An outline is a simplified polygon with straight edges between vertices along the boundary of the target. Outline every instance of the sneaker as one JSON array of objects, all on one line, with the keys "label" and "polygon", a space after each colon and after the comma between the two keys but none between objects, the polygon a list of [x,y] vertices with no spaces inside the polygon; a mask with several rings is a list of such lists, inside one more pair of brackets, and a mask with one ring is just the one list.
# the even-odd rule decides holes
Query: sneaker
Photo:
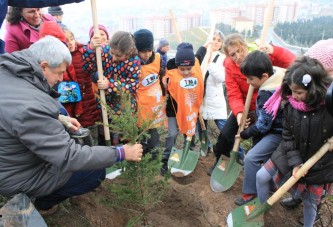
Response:
[{"label": "sneaker", "polygon": [[243,194],[243,195],[234,200],[234,203],[239,206],[241,206],[249,202],[255,198],[256,198],[256,195],[252,194]]},{"label": "sneaker", "polygon": [[290,197],[286,198],[280,201],[280,204],[287,209],[294,209],[296,208],[301,204],[302,200],[300,199],[294,199],[293,197]]}]

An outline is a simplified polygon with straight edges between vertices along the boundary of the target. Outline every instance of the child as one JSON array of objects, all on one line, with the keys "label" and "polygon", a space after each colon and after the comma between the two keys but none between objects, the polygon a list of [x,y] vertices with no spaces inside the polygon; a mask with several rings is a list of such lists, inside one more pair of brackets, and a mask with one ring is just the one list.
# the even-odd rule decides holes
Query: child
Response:
[{"label": "child", "polygon": [[[282,177],[287,175],[290,171],[294,176],[301,165],[314,155],[317,150],[333,135],[333,119],[326,109],[324,101],[327,89],[332,79],[328,75],[321,64],[317,60],[306,57],[302,57],[296,61],[287,71],[282,85],[280,98],[285,102],[282,140],[276,151],[272,155],[271,159],[257,172],[256,180],[258,196],[261,203],[266,201],[269,191],[270,180],[273,178],[276,184],[280,184]],[[303,210],[304,226],[313,226],[316,215],[317,206],[320,202],[323,191],[328,185],[324,185],[333,182],[333,171],[332,167],[333,159],[333,153],[329,152],[323,156],[291,190],[292,194],[302,198],[303,202]],[[276,103],[280,103],[280,100],[270,99],[265,105],[267,111],[274,114],[274,108]]]},{"label": "child", "polygon": [[[83,57],[85,62],[82,68],[92,76],[97,70],[96,55],[95,50],[97,46],[102,46],[102,53],[103,79],[99,79],[97,82],[98,88],[105,90],[106,96],[106,102],[115,113],[119,115],[121,114],[119,92],[123,91],[131,95],[131,100],[132,108],[135,112],[137,109],[137,104],[135,95],[139,85],[139,80],[141,73],[141,63],[140,59],[137,55],[137,51],[134,43],[133,36],[128,32],[122,31],[118,31],[111,38],[109,45],[103,45],[103,39],[95,34],[92,38],[90,44],[83,48]],[[114,133],[113,136],[113,144],[116,145],[119,139],[118,134]]]},{"label": "child", "polygon": [[[98,28],[101,39],[102,46],[103,45],[109,45],[109,34],[105,26],[98,24]],[[98,95],[99,93],[98,89],[97,82],[99,78],[98,76],[98,72],[95,72],[92,76],[92,87],[95,94]],[[89,31],[89,41],[90,43],[94,35],[94,26],[92,26]]]},{"label": "child", "polygon": [[252,85],[255,89],[259,89],[256,101],[256,107],[257,121],[239,134],[242,139],[248,139],[252,137],[262,138],[258,143],[254,144],[245,157],[244,162],[243,194],[243,195],[235,200],[236,205],[240,206],[255,198],[257,193],[256,186],[256,173],[260,168],[262,163],[265,163],[278,146],[281,140],[283,114],[281,110],[279,110],[276,118],[274,118],[263,109],[264,104],[281,84],[284,76],[284,70],[278,70],[273,74],[273,67],[268,55],[260,51],[256,50],[247,55],[240,67],[241,72],[247,77],[247,82]]},{"label": "child", "polygon": [[[175,58],[168,61],[167,70],[165,77],[165,83],[166,89],[169,93],[170,97],[167,102],[166,110],[168,119],[168,135],[165,144],[165,148],[162,159],[163,165],[162,164],[161,175],[165,174],[167,170],[167,163],[172,147],[175,145],[178,134],[178,130],[183,134],[187,136],[193,136],[195,133],[196,123],[200,106],[202,102],[203,92],[203,83],[200,63],[202,60],[205,53],[197,53],[198,60],[195,57],[192,44],[188,43],[180,43],[177,47],[177,52]],[[194,144],[194,137],[192,137],[192,147]]]},{"label": "child", "polygon": [[[304,55],[318,60],[323,66],[327,72],[332,78],[333,76],[333,39],[329,39],[325,40],[321,40],[315,43]],[[300,205],[301,201],[300,199],[292,197],[289,197],[284,199],[280,202],[282,206],[286,207],[287,208],[293,209]],[[318,213],[319,208],[319,206],[317,211]]]},{"label": "child", "polygon": [[[243,114],[245,102],[249,86],[246,81],[246,77],[241,73],[239,67],[249,52],[247,44],[243,38],[238,34],[230,34],[224,41],[223,47],[226,58],[224,62],[227,93],[228,102],[232,113],[228,118],[219,136],[216,144],[213,148],[216,159],[214,166],[218,161],[222,154],[226,156],[230,156],[230,152],[232,149],[234,142],[235,135],[237,134],[239,124]],[[263,49],[269,56],[273,65],[283,68],[286,68],[294,61],[295,57],[291,52],[283,48],[273,45],[268,45]],[[249,116],[253,115],[253,111],[255,110],[255,103],[257,95],[256,89],[253,94],[249,112],[250,112]]]},{"label": "child", "polygon": [[82,96],[82,114],[77,118],[83,127],[87,127],[90,131],[93,139],[93,145],[97,145],[98,141],[98,132],[96,122],[100,121],[100,112],[97,107],[96,99],[92,87],[92,83],[90,74],[82,70],[83,63],[82,58],[83,44],[76,42],[74,35],[67,27],[62,27],[65,35],[68,48],[71,53],[72,57],[72,63],[75,72]]},{"label": "child", "polygon": [[[141,76],[139,82],[139,87],[136,93],[136,95],[138,106],[138,122],[140,126],[143,120],[152,120],[155,118],[153,125],[151,129],[149,129],[150,138],[142,143],[143,144],[144,154],[150,152],[159,145],[159,135],[158,131],[156,127],[161,125],[165,117],[165,112],[162,108],[165,98],[162,94],[161,86],[159,82],[164,70],[162,69],[160,55],[153,51],[153,46],[154,38],[152,32],[146,29],[140,29],[134,33],[135,45],[138,51],[138,55],[141,60]],[[151,155],[155,156],[155,153]]]},{"label": "child", "polygon": [[[117,114],[121,114],[118,91],[124,91],[132,95],[132,106],[133,110],[137,110],[137,105],[135,97],[135,93],[139,86],[139,77],[141,73],[141,62],[137,54],[134,43],[133,37],[129,32],[121,31],[117,31],[112,37],[110,41],[110,45],[103,46],[102,51],[102,61],[104,75],[103,79],[97,81],[99,90],[100,89],[106,90],[106,102]],[[95,50],[97,46],[101,46],[103,42],[102,38],[94,34],[89,45],[83,48],[84,59],[85,63],[83,67],[86,70],[92,75],[97,71],[96,56]]]},{"label": "child", "polygon": [[[42,24],[39,32],[40,38],[42,38],[48,35],[49,35],[53,36],[57,38],[66,45],[67,45],[66,41],[66,37],[63,31],[59,25],[56,22],[52,21],[47,21]],[[69,99],[65,101],[60,101],[65,108],[67,112],[70,117],[78,118],[83,112],[82,105],[82,101],[69,101]],[[74,67],[72,63],[67,66],[66,71],[63,75],[63,81],[66,82],[75,82],[77,83],[78,81]],[[58,90],[59,84],[57,84],[54,88],[57,92]],[[80,97],[82,94],[80,90],[80,92]],[[64,100],[61,97],[60,98],[60,100]]]},{"label": "child", "polygon": [[168,60],[167,53],[169,50],[169,42],[164,38],[163,38],[159,41],[159,45],[157,49],[157,54],[158,52],[161,56],[162,62],[162,67],[165,71],[167,63]]}]

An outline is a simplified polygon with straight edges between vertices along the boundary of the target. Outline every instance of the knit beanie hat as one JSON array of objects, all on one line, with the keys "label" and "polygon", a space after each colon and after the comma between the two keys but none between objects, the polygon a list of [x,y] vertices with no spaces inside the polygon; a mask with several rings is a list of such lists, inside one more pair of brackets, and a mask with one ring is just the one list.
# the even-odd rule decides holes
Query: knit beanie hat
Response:
[{"label": "knit beanie hat", "polygon": [[180,43],[177,47],[177,50],[175,58],[175,62],[177,66],[194,66],[195,61],[195,57],[192,44],[182,42],[184,43]]},{"label": "knit beanie hat", "polygon": [[[98,29],[104,31],[106,33],[107,39],[108,41],[109,39],[109,35],[105,26],[99,24],[98,27]],[[92,26],[89,31],[89,35],[90,39],[93,37],[94,33],[94,26]]]},{"label": "knit beanie hat", "polygon": [[57,22],[53,21],[46,21],[41,24],[41,25],[39,33],[39,37],[40,39],[48,35],[50,35],[54,37],[59,39],[61,42],[66,43],[66,37],[62,29]]},{"label": "knit beanie hat", "polygon": [[329,39],[325,40],[321,40],[314,44],[305,54],[307,56],[316,59],[324,66],[325,70],[330,71],[332,71],[333,69],[333,39]]},{"label": "knit beanie hat", "polygon": [[134,36],[135,45],[138,51],[145,51],[147,50],[152,51],[154,46],[154,40],[153,33],[150,31],[146,29],[140,29],[133,34]]},{"label": "knit beanie hat", "polygon": [[169,42],[164,38],[163,38],[159,41],[159,44],[158,48],[162,48],[162,47],[170,45],[169,44]]},{"label": "knit beanie hat", "polygon": [[53,16],[63,15],[63,12],[60,6],[57,6],[53,7],[49,7],[48,9],[48,13]]}]

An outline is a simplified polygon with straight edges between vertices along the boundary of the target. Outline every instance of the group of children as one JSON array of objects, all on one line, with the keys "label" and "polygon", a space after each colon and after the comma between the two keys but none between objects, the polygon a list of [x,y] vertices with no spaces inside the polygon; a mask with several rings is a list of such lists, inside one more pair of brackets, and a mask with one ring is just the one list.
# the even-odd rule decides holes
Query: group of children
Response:
[{"label": "group of children", "polygon": [[[246,154],[244,164],[243,195],[235,200],[236,205],[243,205],[258,196],[261,202],[265,202],[271,187],[272,178],[277,188],[287,176],[296,174],[302,164],[306,162],[333,134],[333,119],[326,109],[325,102],[326,91],[332,80],[333,64],[333,39],[319,42],[310,49],[306,55],[297,59],[290,51],[274,45],[268,45],[250,53],[244,40],[239,34],[232,34],[225,38],[220,31],[216,31],[212,41],[194,52],[192,43],[179,43],[175,58],[168,60],[166,54],[170,45],[165,38],[161,40],[158,50],[154,52],[154,37],[151,31],[142,28],[133,34],[120,30],[110,37],[105,27],[99,24],[99,34],[94,34],[93,28],[90,29],[90,42],[84,45],[77,42],[73,33],[70,29],[55,22],[45,20],[41,25],[39,32],[40,38],[50,34],[62,41],[69,49],[73,60],[64,74],[64,82],[76,82],[81,96],[80,100],[63,104],[70,116],[77,118],[83,127],[88,127],[94,136],[96,146],[98,133],[96,122],[101,119],[95,96],[100,89],[105,90],[107,105],[117,114],[121,115],[120,91],[131,95],[131,108],[138,113],[138,127],[146,118],[154,121],[149,131],[150,137],[143,141],[144,153],[152,152],[161,142],[157,128],[162,125],[167,117],[168,133],[162,158],[162,174],[168,171],[167,162],[172,148],[175,144],[179,132],[188,137],[192,137],[192,150],[194,145],[194,135],[198,129],[197,120],[201,111],[206,124],[208,120],[214,120],[220,131],[219,139],[213,148],[216,159],[213,169],[221,155],[229,156],[235,137],[246,139],[252,138],[253,146]],[[317,163],[309,171],[292,190],[292,201],[304,200],[304,226],[312,226],[316,218],[317,207],[323,194],[330,190],[330,185],[333,181],[333,170],[330,166],[333,161],[333,153],[329,152]],[[244,104],[250,83],[255,88],[250,109],[251,116],[243,116]],[[103,76],[97,75],[96,50],[101,45]],[[246,129],[237,135],[238,127],[243,117],[249,117]],[[206,56],[208,60],[207,74],[203,75],[200,66]],[[232,113],[227,117],[226,97]],[[223,81],[226,85],[227,97],[224,96]],[[11,42],[6,50],[16,47]],[[210,44],[212,51],[207,53]],[[166,108],[161,107],[166,101]]]},{"label": "group of children", "polygon": [[[245,156],[244,165],[243,195],[235,200],[236,205],[243,205],[257,196],[262,204],[267,200],[270,190],[276,190],[290,175],[294,176],[299,169],[333,135],[332,118],[325,105],[325,98],[327,90],[332,81],[333,39],[325,41],[320,41],[311,48],[305,56],[299,58],[292,62],[285,72],[279,68],[273,68],[272,62],[263,51],[254,51],[248,54],[240,64],[240,70],[246,77],[248,83],[258,89],[258,94],[256,98],[256,110],[257,120],[238,135],[243,139],[254,138],[259,138]],[[286,208],[293,208],[303,200],[303,214],[302,225],[311,227],[318,218],[317,211],[324,193],[331,193],[331,185],[333,181],[331,164],[333,160],[333,153],[329,152],[323,156],[291,190],[292,198],[281,202]],[[273,46],[275,55],[277,47]],[[272,178],[275,184],[271,184]],[[332,144],[329,151],[333,149]]]},{"label": "group of children", "polygon": [[[209,74],[214,83],[221,85],[224,80],[224,69],[226,76],[227,97],[232,113],[228,118],[221,112],[222,117],[212,118],[218,122],[222,120],[221,133],[214,148],[217,160],[223,154],[227,156],[235,136],[244,139],[253,138],[253,145],[245,157],[244,164],[243,195],[235,200],[236,205],[242,205],[258,196],[261,202],[265,202],[271,187],[271,179],[274,179],[277,188],[291,172],[295,174],[301,165],[307,161],[333,134],[332,117],[327,111],[324,102],[326,91],[331,81],[327,71],[318,60],[305,56],[295,60],[295,55],[280,47],[269,45],[248,54],[245,41],[238,35],[227,36],[223,45],[226,58],[222,60],[224,68],[217,69],[214,65],[214,55],[210,56]],[[160,143],[157,127],[161,124],[166,113],[168,126],[168,134],[162,159],[162,175],[167,171],[167,162],[172,148],[175,144],[179,131],[186,137],[193,137],[196,132],[198,115],[203,102],[207,104],[210,100],[204,98],[211,90],[207,77],[203,76],[200,66],[206,54],[207,48],[203,46],[194,55],[193,46],[189,43],[182,43],[178,45],[175,58],[163,63],[161,55],[153,50],[153,35],[148,29],[141,29],[132,34],[122,31],[116,32],[111,38],[109,44],[104,45],[101,36],[93,35],[90,44],[83,46],[81,54],[84,60],[83,69],[91,75],[96,71],[95,48],[102,45],[102,57],[104,74],[103,80],[96,80],[98,88],[106,91],[106,101],[117,114],[121,114],[119,99],[119,90],[132,94],[132,109],[139,112],[139,122],[145,119],[155,117],[156,126],[149,130],[150,138],[145,141],[145,153],[150,152]],[[327,153],[293,189],[292,196],[298,199],[302,198],[304,205],[304,226],[312,226],[315,220],[317,208],[321,197],[328,188],[327,183],[331,183],[333,170],[328,167],[333,160],[333,153]],[[255,92],[250,110],[254,112],[256,120],[248,122],[248,127],[237,136],[236,132],[244,109],[244,104],[249,84],[255,87]],[[158,107],[164,103],[167,98],[165,111]],[[222,85],[218,91],[224,99]],[[283,68],[273,68],[274,64]],[[210,120],[206,115],[205,120]]]}]

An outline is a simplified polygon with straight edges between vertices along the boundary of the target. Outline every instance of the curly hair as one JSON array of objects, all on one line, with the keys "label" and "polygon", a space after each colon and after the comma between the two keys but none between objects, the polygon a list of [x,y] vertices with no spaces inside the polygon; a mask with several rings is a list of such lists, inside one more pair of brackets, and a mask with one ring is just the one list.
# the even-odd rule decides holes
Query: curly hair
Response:
[{"label": "curly hair", "polygon": [[[282,84],[281,94],[283,99],[287,99],[287,96],[293,95],[289,85],[293,84],[307,91],[305,103],[315,108],[325,99],[326,91],[332,80],[332,79],[328,74],[321,63],[318,60],[305,56],[297,59],[286,71]],[[308,83],[304,83],[303,78],[305,75],[309,75],[311,78]]]},{"label": "curly hair", "polygon": [[22,18],[21,13],[23,8],[17,7],[12,7],[10,6],[8,10],[7,17],[6,15],[6,20],[7,20],[9,24],[17,24],[21,19]]}]

